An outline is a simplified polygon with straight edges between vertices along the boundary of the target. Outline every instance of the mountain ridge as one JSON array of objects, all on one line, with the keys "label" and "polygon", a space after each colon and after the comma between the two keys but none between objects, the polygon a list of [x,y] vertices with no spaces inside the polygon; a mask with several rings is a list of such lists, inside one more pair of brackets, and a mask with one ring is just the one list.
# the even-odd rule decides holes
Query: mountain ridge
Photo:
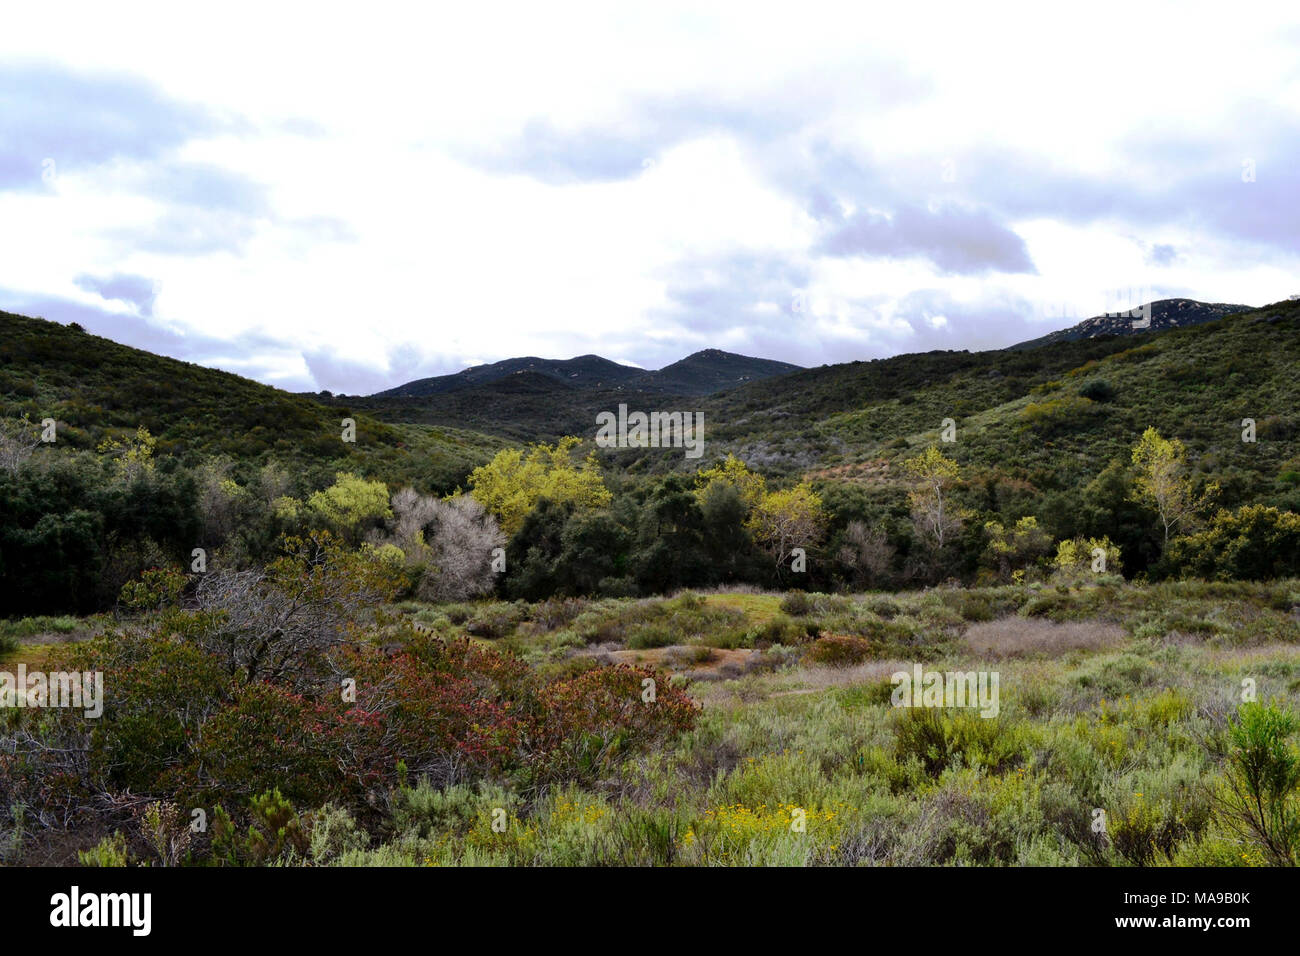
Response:
[{"label": "mountain ridge", "polygon": [[802,370],[801,366],[775,360],[757,358],[710,348],[700,350],[655,371],[617,363],[592,353],[568,359],[547,359],[529,355],[470,367],[455,373],[418,379],[366,396],[371,399],[415,398],[439,395],[500,381],[509,376],[527,372],[545,376],[577,388],[626,390],[640,392],[658,392],[689,396],[702,395],[754,381]]},{"label": "mountain ridge", "polygon": [[1255,306],[1227,303],[1212,303],[1180,297],[1152,301],[1124,312],[1107,313],[1080,321],[1073,325],[1009,347],[1013,349],[1028,349],[1064,341],[1072,341],[1109,335],[1132,335],[1183,328],[1219,319],[1232,314],[1255,311]]}]

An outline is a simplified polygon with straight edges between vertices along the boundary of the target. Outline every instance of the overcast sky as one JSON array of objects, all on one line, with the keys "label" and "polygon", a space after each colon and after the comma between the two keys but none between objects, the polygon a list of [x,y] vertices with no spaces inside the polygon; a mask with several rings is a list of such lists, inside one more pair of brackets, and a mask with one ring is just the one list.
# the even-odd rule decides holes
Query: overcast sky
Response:
[{"label": "overcast sky", "polygon": [[1280,4],[1142,4],[1116,5],[887,4],[488,4],[348,5],[346,15],[312,5],[225,3],[196,16],[179,4],[7,5],[0,37],[0,308],[82,325],[119,341],[294,389],[362,393],[508,356],[589,354],[656,368],[706,346],[811,365],[932,349],[1001,347],[1100,313],[1171,295],[1260,305],[1300,292],[1300,11],[1283,23]]}]

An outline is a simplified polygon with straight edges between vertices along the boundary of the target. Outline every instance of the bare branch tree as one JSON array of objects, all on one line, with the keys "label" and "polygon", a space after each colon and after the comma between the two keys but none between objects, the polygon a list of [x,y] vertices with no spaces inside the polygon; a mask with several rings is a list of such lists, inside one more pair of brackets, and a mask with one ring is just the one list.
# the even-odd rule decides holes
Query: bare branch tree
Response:
[{"label": "bare branch tree", "polygon": [[493,550],[504,546],[505,537],[496,520],[474,499],[468,496],[459,496],[446,500],[434,500],[434,530],[430,544],[433,564],[420,584],[420,595],[424,600],[445,601],[459,601],[489,593],[494,586]]},{"label": "bare branch tree", "polygon": [[25,418],[20,419],[0,419],[0,469],[16,473],[23,463],[29,459],[41,442],[39,428],[33,433],[34,426]]},{"label": "bare branch tree", "polygon": [[846,528],[838,557],[840,561],[854,572],[854,583],[859,587],[879,582],[889,571],[894,555],[894,549],[883,530],[869,527],[863,521],[852,521]]},{"label": "bare branch tree", "polygon": [[238,571],[221,569],[203,575],[194,593],[198,610],[211,615],[209,626],[197,629],[198,643],[222,658],[231,674],[243,673],[249,680],[285,681],[298,686],[318,679],[323,672],[327,650],[354,638],[364,609],[391,597],[391,586],[381,571],[361,557],[347,552],[326,534],[299,541],[294,551],[265,570]]}]

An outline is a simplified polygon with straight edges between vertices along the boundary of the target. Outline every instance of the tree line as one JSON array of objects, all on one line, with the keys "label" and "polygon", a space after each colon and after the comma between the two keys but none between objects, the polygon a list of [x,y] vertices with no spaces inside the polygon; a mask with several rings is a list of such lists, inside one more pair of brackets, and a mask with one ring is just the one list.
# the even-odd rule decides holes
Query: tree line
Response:
[{"label": "tree line", "polygon": [[579,438],[505,449],[466,476],[463,489],[442,496],[345,470],[300,471],[215,457],[193,468],[155,452],[155,441],[144,427],[130,438],[103,442],[95,452],[41,449],[12,427],[0,436],[0,577],[5,583],[0,609],[6,615],[85,613],[112,608],[124,585],[148,569],[174,565],[195,573],[264,566],[282,553],[284,539],[325,530],[399,571],[403,596],[432,601],[463,601],[494,594],[511,599],[539,600],[556,595],[646,596],[686,587],[735,586],[814,590],[899,589],[954,581],[969,584],[1011,583],[1088,573],[1152,577],[1267,578],[1300,574],[1300,515],[1259,504],[1220,509],[1217,482],[1192,473],[1183,444],[1151,429],[1077,491],[1045,493],[959,464],[931,444],[869,484],[813,479],[773,483],[732,454],[690,473],[644,476],[607,470]]}]

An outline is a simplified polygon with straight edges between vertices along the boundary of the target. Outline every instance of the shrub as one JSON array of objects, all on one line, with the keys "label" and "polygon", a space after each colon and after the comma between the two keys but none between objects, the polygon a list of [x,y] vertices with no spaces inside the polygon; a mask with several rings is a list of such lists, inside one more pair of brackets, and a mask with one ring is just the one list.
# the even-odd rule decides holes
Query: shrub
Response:
[{"label": "shrub", "polygon": [[1291,740],[1297,730],[1297,719],[1290,710],[1274,704],[1247,703],[1242,705],[1230,729],[1231,752],[1228,780],[1222,800],[1228,826],[1258,846],[1273,865],[1296,866],[1300,849],[1300,756]]},{"label": "shrub", "polygon": [[870,641],[860,638],[842,635],[825,635],[812,642],[808,647],[805,653],[806,660],[811,663],[835,667],[845,667],[859,664],[873,656],[873,649]]},{"label": "shrub", "polygon": [[324,709],[285,689],[257,681],[240,688],[233,700],[202,723],[202,733],[191,749],[187,765],[177,774],[181,779],[181,792],[199,806],[235,796],[249,797],[268,790],[283,791],[292,798],[306,803],[338,795],[342,781],[322,733],[327,717]]},{"label": "shrub", "polygon": [[1058,542],[1056,554],[1052,562],[1053,572],[1052,582],[1058,584],[1077,585],[1101,582],[1105,576],[1118,575],[1122,570],[1119,548],[1107,537],[1087,538],[1082,536]]},{"label": "shrub", "polygon": [[802,643],[807,637],[807,630],[789,617],[777,614],[749,632],[750,641],[756,648],[772,645],[792,645]]},{"label": "shrub", "polygon": [[681,634],[668,621],[654,621],[640,625],[628,636],[625,643],[628,648],[635,649],[647,649],[665,647],[683,642],[685,635]]},{"label": "shrub", "polygon": [[1300,576],[1300,515],[1261,505],[1246,505],[1234,511],[1220,510],[1206,529],[1193,535],[1177,538],[1170,543],[1168,556],[1171,566],[1179,571],[1217,579],[1246,579],[1257,580]]},{"label": "shrub", "polygon": [[90,849],[78,851],[78,858],[81,865],[88,867],[128,867],[129,858],[125,838],[119,830],[111,836],[104,837],[97,845]]},{"label": "shrub", "polygon": [[950,710],[934,707],[902,707],[895,725],[895,759],[901,764],[913,759],[919,760],[929,776],[938,777],[943,770],[954,764],[997,773],[1003,772],[1024,759],[1025,736],[1020,727],[1003,719],[982,717],[979,713],[961,709]]},{"label": "shrub", "polygon": [[180,569],[175,567],[161,568],[144,571],[138,580],[132,581],[124,585],[120,593],[119,602],[126,609],[132,611],[151,611],[178,605],[180,596],[186,585],[186,577]]},{"label": "shrub", "polygon": [[308,826],[289,801],[283,797],[278,789],[271,789],[252,798],[249,805],[247,830],[241,834],[229,815],[219,803],[213,811],[211,853],[219,862],[231,865],[265,865],[285,859],[300,860],[307,856],[311,846]]},{"label": "shrub", "polygon": [[544,717],[541,737],[545,742],[549,775],[591,780],[606,773],[614,760],[692,729],[699,708],[681,689],[671,686],[664,675],[649,669],[620,665],[592,670],[571,679],[554,682],[542,690],[541,706]]},{"label": "shrub", "polygon": [[869,597],[862,602],[864,609],[886,620],[890,620],[902,613],[903,607],[891,597]]},{"label": "shrub", "polygon": [[1088,382],[1081,388],[1079,393],[1082,397],[1095,402],[1109,402],[1113,400],[1116,394],[1115,390],[1106,379],[1095,379]]},{"label": "shrub", "polygon": [[791,616],[804,616],[812,611],[812,603],[807,594],[800,591],[792,591],[783,597],[780,603],[780,610]]},{"label": "shrub", "polygon": [[483,606],[464,626],[468,633],[477,637],[497,639],[509,635],[527,616],[526,604],[521,603],[502,603],[498,602]]},{"label": "shrub", "polygon": [[1145,658],[1126,653],[1118,656],[1090,660],[1069,676],[1076,687],[1097,691],[1102,698],[1115,699],[1147,685],[1155,680],[1155,666]]},{"label": "shrub", "polygon": [[1037,433],[1045,437],[1057,435],[1085,425],[1095,412],[1095,403],[1087,397],[1077,396],[1069,396],[1064,398],[1053,399],[1040,403],[1030,403],[1023,408],[1019,414],[1020,421]]}]

